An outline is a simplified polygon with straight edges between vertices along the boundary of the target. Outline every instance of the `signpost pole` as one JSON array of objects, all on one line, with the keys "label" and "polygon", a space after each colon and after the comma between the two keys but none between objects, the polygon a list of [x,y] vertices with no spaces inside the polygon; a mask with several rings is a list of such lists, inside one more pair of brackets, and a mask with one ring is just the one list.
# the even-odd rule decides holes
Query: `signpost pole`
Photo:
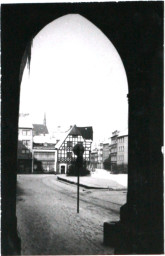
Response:
[{"label": "signpost pole", "polygon": [[77,213],[79,213],[79,174],[80,176],[79,171],[79,167],[78,165],[78,170],[77,183]]},{"label": "signpost pole", "polygon": [[77,155],[76,163],[77,173],[77,213],[79,213],[79,188],[80,184],[79,186],[80,176],[80,168],[84,167],[83,166],[83,157],[84,149],[83,145],[79,144],[76,144],[73,149],[74,154]]}]

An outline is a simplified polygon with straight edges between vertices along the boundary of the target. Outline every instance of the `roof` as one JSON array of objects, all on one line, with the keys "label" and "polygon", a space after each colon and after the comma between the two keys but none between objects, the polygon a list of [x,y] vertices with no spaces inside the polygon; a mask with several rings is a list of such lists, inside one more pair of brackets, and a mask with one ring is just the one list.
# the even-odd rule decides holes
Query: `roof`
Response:
[{"label": "roof", "polygon": [[79,129],[78,130],[78,126],[77,128],[75,124],[71,129],[69,134],[72,135],[78,135],[76,136],[80,135],[81,136],[82,135]]},{"label": "roof", "polygon": [[93,140],[93,129],[90,125],[89,127],[77,127],[81,134],[84,139],[89,140]]},{"label": "roof", "polygon": [[114,130],[116,131],[112,132],[112,134],[111,138],[115,137],[119,135],[119,131],[118,130]]},{"label": "roof", "polygon": [[128,136],[128,129],[127,129],[120,131],[118,137],[127,136]]},{"label": "roof", "polygon": [[34,136],[33,138],[33,142],[37,144],[42,144],[47,143],[52,144],[56,144],[56,139],[54,138],[50,138],[50,136],[48,135],[43,136],[45,135],[40,135],[38,136]]},{"label": "roof", "polygon": [[55,148],[58,149],[59,149],[62,144],[67,137],[70,133],[73,128],[74,127],[70,128],[67,132],[61,134],[61,138],[60,139],[56,145]]},{"label": "roof", "polygon": [[42,134],[48,134],[48,130],[46,125],[42,124],[33,124],[33,129],[37,135]]},{"label": "roof", "polygon": [[89,140],[93,140],[93,128],[91,127],[78,127],[75,125],[69,129],[66,133],[63,133],[59,141],[56,145],[56,148],[59,149],[62,144],[69,134],[70,135],[81,135],[84,139]]}]

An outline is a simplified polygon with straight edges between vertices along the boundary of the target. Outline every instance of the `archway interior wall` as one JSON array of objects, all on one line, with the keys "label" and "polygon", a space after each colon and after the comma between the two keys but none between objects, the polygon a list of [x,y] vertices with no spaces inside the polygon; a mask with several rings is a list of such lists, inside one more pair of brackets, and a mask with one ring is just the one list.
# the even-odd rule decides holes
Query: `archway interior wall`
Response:
[{"label": "archway interior wall", "polygon": [[[158,230],[155,238],[157,242],[150,235],[150,245],[155,246],[156,253],[162,253],[162,230],[163,224],[162,215],[156,211],[162,210],[163,201],[162,198],[163,192],[162,187],[163,165],[161,152],[160,149],[162,145],[162,129],[163,125],[162,116],[162,106],[163,102],[162,95],[162,80],[158,77],[159,71],[155,61],[152,58],[160,48],[163,53],[163,2],[123,3],[116,3],[62,4],[56,4],[2,5],[2,115],[2,142],[3,146],[2,153],[2,253],[10,255],[14,251],[17,255],[20,249],[16,234],[16,215],[15,211],[16,193],[16,175],[17,165],[16,156],[17,146],[17,134],[19,99],[19,72],[21,61],[27,42],[33,37],[47,24],[60,16],[70,13],[79,13],[88,19],[101,29],[116,47],[123,61],[127,74],[129,85],[129,164],[130,168],[129,173],[131,190],[134,195],[129,198],[130,202],[136,202],[147,210],[145,216],[150,218],[148,224],[152,231]],[[150,143],[155,136],[160,137],[154,145]],[[149,238],[146,238],[145,243],[146,248],[149,248]],[[152,151],[154,154],[154,165],[152,166],[149,160],[153,159]],[[151,73],[150,63],[152,62],[154,67]],[[12,249],[9,245],[9,237],[13,245]],[[157,107],[156,109],[150,106],[153,102]],[[155,202],[159,202],[158,210],[156,208]],[[148,195],[149,195],[149,201],[143,200]],[[143,223],[142,218],[145,215],[141,214],[140,222]],[[137,188],[140,181],[142,181],[140,189]],[[152,124],[152,129],[149,128],[148,124]],[[156,134],[157,128],[159,122],[159,130]],[[157,182],[153,183],[153,176]],[[139,193],[142,200],[138,200]],[[156,162],[158,162],[157,168],[155,171]],[[156,93],[157,94],[153,94],[153,88]],[[131,184],[136,185],[135,189]],[[145,80],[145,85],[141,85]],[[135,241],[137,246],[139,241]],[[141,197],[143,191],[144,197]]]}]

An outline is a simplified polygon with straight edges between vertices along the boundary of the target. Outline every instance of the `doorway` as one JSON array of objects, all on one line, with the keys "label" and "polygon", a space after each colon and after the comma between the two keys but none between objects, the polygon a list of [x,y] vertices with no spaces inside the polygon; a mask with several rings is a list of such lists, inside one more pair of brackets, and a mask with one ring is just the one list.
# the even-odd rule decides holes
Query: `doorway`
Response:
[{"label": "doorway", "polygon": [[61,168],[61,174],[65,174],[65,165],[62,165]]}]

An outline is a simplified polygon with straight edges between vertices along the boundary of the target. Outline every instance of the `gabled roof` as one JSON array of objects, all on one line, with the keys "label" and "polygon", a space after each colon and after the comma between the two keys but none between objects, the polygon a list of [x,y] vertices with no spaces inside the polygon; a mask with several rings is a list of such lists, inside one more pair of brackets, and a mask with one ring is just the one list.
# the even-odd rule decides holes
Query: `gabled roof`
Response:
[{"label": "gabled roof", "polygon": [[69,134],[70,135],[81,135],[84,139],[89,140],[93,140],[93,128],[91,127],[78,127],[75,125],[69,129],[66,133],[63,133],[61,138],[57,144],[56,144],[55,148],[59,149],[62,144]]},{"label": "gabled roof", "polygon": [[93,129],[90,125],[89,127],[77,127],[81,134],[84,139],[89,140],[93,140]]},{"label": "gabled roof", "polygon": [[48,130],[47,127],[43,124],[33,124],[33,129],[37,135],[42,134],[48,134]]},{"label": "gabled roof", "polygon": [[69,135],[74,135],[78,136],[78,135],[82,136],[82,135],[79,129],[78,130],[78,126],[77,128],[75,124],[71,129]]},{"label": "gabled roof", "polygon": [[62,133],[61,136],[60,140],[58,142],[55,146],[56,149],[59,149],[62,144],[67,137],[70,133],[70,132],[73,128],[73,127],[69,129],[66,133]]}]

